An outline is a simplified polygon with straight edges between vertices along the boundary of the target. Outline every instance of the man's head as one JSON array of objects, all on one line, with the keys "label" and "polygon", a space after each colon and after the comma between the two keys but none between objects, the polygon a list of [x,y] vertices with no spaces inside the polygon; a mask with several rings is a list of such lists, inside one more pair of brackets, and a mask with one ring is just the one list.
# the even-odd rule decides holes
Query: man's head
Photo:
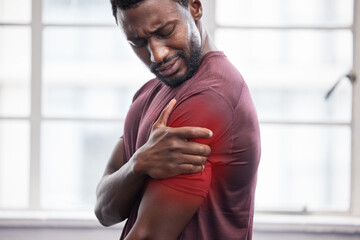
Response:
[{"label": "man's head", "polygon": [[201,35],[197,25],[198,22],[202,16],[202,8],[200,0],[111,0],[114,15],[118,22],[122,27],[127,38],[134,51],[137,55],[150,69],[157,77],[168,86],[175,87],[192,77],[199,65],[202,56]]}]

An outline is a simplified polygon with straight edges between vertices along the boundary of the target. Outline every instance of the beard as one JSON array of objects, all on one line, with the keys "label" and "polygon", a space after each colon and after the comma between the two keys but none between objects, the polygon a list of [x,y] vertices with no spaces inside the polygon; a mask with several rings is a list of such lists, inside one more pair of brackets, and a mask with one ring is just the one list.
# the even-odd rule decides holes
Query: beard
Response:
[{"label": "beard", "polygon": [[[201,46],[196,40],[194,35],[191,39],[190,44],[190,54],[188,57],[183,50],[178,51],[174,56],[170,57],[166,57],[162,62],[158,63],[155,64],[150,67],[151,72],[154,73],[157,78],[166,85],[170,87],[174,88],[180,85],[184,82],[191,78],[194,75],[198,68],[200,64],[202,49],[201,51]],[[171,79],[168,78],[170,77],[164,77],[155,69],[157,69],[162,65],[178,57],[183,58],[185,63],[186,68],[186,72],[182,75]],[[172,75],[174,75],[179,71],[177,71]]]}]

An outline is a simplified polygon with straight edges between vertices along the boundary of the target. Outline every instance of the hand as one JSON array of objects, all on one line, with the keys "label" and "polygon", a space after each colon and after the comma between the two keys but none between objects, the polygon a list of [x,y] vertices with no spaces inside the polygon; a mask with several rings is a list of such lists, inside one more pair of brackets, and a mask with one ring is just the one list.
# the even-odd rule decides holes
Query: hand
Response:
[{"label": "hand", "polygon": [[212,137],[212,132],[208,129],[197,127],[183,127],[175,128],[167,127],[167,122],[170,114],[177,100],[173,99],[163,111],[153,126],[148,140],[134,155],[134,159],[135,163],[134,168],[134,172],[147,175],[155,179],[162,179],[167,178],[181,174],[201,172],[204,168],[204,165],[211,152],[210,146],[194,142],[188,141],[188,139],[199,138],[208,138]]}]

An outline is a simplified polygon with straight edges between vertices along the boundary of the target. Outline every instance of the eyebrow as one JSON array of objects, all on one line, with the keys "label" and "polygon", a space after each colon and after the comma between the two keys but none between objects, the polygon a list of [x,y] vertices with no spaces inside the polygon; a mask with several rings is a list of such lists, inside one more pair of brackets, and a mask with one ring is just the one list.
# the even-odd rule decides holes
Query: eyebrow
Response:
[{"label": "eyebrow", "polygon": [[135,41],[143,39],[144,38],[138,37],[130,37],[126,39],[129,41]]},{"label": "eyebrow", "polygon": [[[150,32],[150,36],[151,35],[159,31],[163,28],[164,28],[169,25],[172,24],[176,24],[176,21],[169,21],[171,22],[167,22],[161,25],[154,30]],[[134,41],[143,39],[143,37],[135,36],[133,37],[131,36],[126,38],[128,39],[126,40],[130,41]]]}]

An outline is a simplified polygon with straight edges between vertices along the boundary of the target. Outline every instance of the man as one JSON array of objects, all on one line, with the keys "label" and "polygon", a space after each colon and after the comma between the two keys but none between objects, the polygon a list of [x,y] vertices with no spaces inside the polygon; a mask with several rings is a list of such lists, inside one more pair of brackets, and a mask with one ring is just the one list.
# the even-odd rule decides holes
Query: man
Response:
[{"label": "man", "polygon": [[223,53],[216,50],[201,22],[202,12],[201,0],[111,0],[114,15],[118,24],[122,26],[128,41],[137,55],[157,77],[149,81],[135,94],[124,125],[124,134],[115,149],[97,189],[97,201],[95,212],[100,222],[106,227],[128,219],[120,239],[185,239],[189,240],[202,239],[208,240],[251,239],[254,207],[254,196],[258,163],[260,158],[260,145],[258,119],[248,89],[240,74],[225,57]]}]

